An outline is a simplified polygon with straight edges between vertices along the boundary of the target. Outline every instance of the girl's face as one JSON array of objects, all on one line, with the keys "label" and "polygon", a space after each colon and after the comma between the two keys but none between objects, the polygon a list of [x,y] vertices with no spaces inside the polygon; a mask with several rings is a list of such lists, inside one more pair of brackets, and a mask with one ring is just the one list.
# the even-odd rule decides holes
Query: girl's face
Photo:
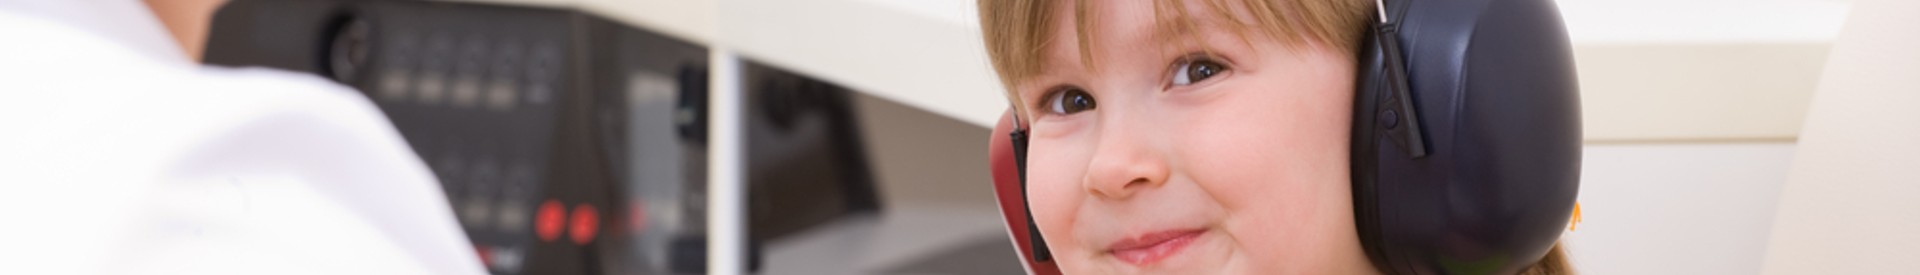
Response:
[{"label": "girl's face", "polygon": [[[1253,29],[1238,33],[1205,3],[1188,3],[1195,25],[1190,32],[1163,33],[1155,19],[1154,1],[1102,1],[1086,13],[1095,19],[1088,29],[1097,68],[1083,65],[1070,1],[1061,1],[1054,34],[1044,53],[1044,73],[1014,85],[1030,118],[1029,193],[1034,217],[1061,267],[1069,274],[1337,274],[1374,273],[1359,245],[1354,222],[1348,175],[1348,135],[1355,64],[1345,49],[1330,49],[1312,41],[1288,46]],[[1243,14],[1245,7],[1229,7]]]}]

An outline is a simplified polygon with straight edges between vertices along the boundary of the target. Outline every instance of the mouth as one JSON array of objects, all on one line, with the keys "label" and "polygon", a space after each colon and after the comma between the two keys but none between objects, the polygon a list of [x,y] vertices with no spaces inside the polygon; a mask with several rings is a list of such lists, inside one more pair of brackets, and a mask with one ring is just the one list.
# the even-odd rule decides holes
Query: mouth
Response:
[{"label": "mouth", "polygon": [[1170,230],[1151,233],[1126,239],[1113,243],[1109,248],[1109,253],[1121,261],[1138,266],[1148,265],[1176,254],[1201,235],[1205,231],[1200,229],[1188,229],[1184,230]]}]

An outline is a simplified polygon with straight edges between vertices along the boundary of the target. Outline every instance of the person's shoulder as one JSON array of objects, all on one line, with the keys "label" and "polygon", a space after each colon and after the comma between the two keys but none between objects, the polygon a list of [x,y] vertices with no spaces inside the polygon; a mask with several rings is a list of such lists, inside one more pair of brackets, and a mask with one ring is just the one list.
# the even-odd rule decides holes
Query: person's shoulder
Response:
[{"label": "person's shoulder", "polygon": [[[221,68],[167,60],[82,30],[35,18],[11,16],[0,10],[0,33],[9,37],[0,47],[0,130],[0,168],[0,182],[30,183],[0,188],[0,206],[48,223],[79,225],[79,234],[67,227],[0,229],[0,243],[26,243],[27,250],[75,252],[1,258],[34,259],[24,270],[67,270],[77,266],[99,270],[190,270],[205,273],[255,274],[306,271],[327,274],[484,274],[465,241],[435,179],[377,107],[357,91],[316,76],[262,68]],[[73,235],[138,237],[94,238],[81,243],[40,241],[32,236]],[[52,212],[29,210],[47,205],[68,205],[81,200],[89,207]],[[166,252],[134,257],[108,257],[129,247]],[[269,240],[238,248],[202,240]],[[160,234],[171,228],[213,228],[184,236]],[[300,255],[331,255],[323,260]],[[204,207],[219,202],[246,202]]]}]

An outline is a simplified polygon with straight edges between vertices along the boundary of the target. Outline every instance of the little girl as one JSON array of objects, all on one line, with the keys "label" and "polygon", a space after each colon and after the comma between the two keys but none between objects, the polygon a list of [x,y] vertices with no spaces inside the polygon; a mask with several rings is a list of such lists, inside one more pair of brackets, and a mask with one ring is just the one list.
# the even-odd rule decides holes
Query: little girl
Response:
[{"label": "little girl", "polygon": [[[1370,0],[1061,1],[978,0],[986,46],[1020,123],[1028,129],[1027,196],[1032,217],[1059,267],[1068,274],[1379,274],[1363,251],[1356,229],[1349,175],[1349,141],[1359,46],[1375,7]],[[1522,273],[1569,274],[1558,248]]]}]

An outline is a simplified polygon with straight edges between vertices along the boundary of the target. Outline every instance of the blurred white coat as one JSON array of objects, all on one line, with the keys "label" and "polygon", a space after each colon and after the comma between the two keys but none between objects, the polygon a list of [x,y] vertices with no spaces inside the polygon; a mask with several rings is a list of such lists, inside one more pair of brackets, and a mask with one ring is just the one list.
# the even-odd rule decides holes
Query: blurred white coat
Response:
[{"label": "blurred white coat", "polygon": [[133,0],[0,0],[0,271],[17,274],[483,274],[481,264],[457,224],[437,182],[378,109],[354,90],[311,76],[269,70],[204,67],[187,60],[143,3]]}]

